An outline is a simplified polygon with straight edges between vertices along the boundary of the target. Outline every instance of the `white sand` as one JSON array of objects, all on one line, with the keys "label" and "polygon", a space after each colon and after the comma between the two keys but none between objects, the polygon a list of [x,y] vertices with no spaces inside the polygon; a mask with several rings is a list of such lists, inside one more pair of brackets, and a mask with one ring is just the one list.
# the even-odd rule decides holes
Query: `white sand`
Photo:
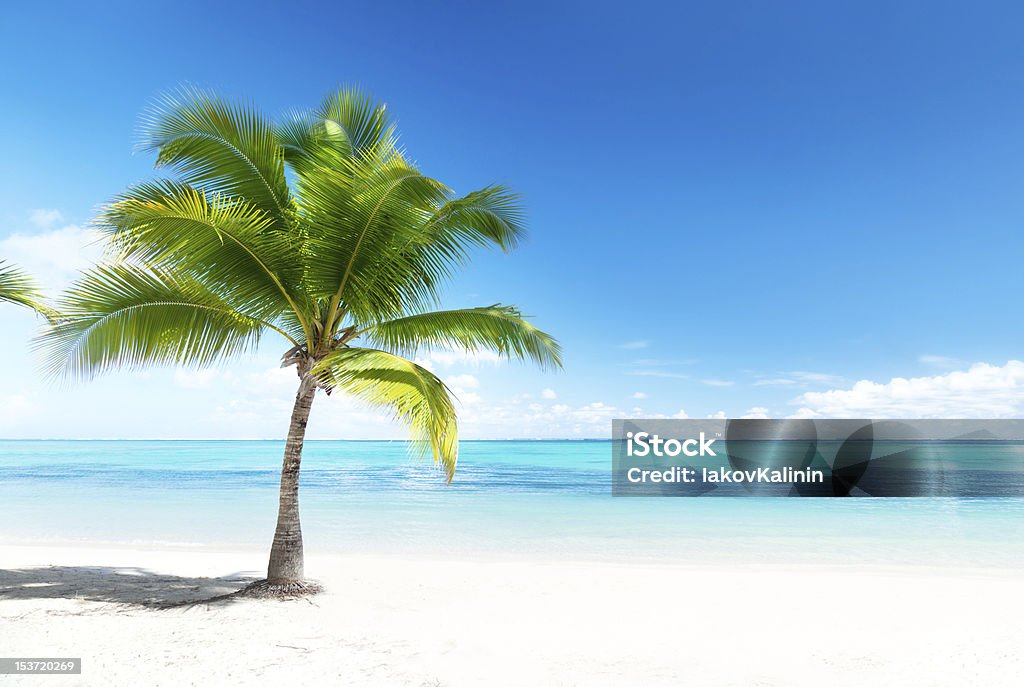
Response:
[{"label": "white sand", "polygon": [[900,685],[1020,685],[1024,675],[1024,571],[738,566],[406,558],[379,556],[308,556],[307,571],[329,589],[311,600],[286,602],[241,600],[156,611],[138,601],[206,597],[238,588],[242,584],[201,578],[260,573],[264,552],[208,553],[168,550],[5,546],[0,549],[0,656],[83,657],[83,675],[6,678],[11,684],[42,685],[466,685],[739,685]]}]

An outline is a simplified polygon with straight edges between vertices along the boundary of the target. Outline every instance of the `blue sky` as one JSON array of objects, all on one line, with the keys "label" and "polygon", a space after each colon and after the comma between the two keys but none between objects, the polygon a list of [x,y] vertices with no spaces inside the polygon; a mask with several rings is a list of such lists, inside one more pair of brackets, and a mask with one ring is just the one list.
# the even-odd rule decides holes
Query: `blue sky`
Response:
[{"label": "blue sky", "polygon": [[[612,416],[691,415],[1024,415],[1024,325],[1017,314],[1024,243],[1024,44],[1018,38],[1024,11],[1013,3],[541,3],[503,7],[493,3],[218,3],[173,2],[93,6],[24,3],[6,9],[0,27],[4,183],[0,187],[0,256],[20,261],[56,286],[93,255],[79,248],[94,208],[129,184],[152,176],[152,156],[131,151],[137,116],[151,98],[184,82],[253,101],[271,116],[313,104],[336,85],[356,82],[390,104],[410,153],[426,172],[463,192],[500,180],[525,194],[532,236],[511,256],[484,254],[449,287],[450,306],[514,302],[564,342],[567,370],[556,375],[442,354],[429,361],[463,396],[465,436],[603,436]],[[39,386],[25,342],[37,325],[28,313],[0,305],[0,436],[274,436],[283,433],[293,380],[271,370],[281,347],[268,338],[265,353],[212,373],[123,373],[78,387]],[[314,410],[313,436],[397,436],[401,432],[355,406],[333,399]]]}]

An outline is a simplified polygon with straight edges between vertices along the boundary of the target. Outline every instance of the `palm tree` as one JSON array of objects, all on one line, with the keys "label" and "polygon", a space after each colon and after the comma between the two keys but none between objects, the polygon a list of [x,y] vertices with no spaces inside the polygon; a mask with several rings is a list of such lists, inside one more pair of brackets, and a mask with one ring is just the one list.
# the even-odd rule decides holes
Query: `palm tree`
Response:
[{"label": "palm tree", "polygon": [[26,273],[7,262],[0,260],[0,302],[10,302],[28,307],[45,314],[49,310],[42,304],[42,297],[34,280]]},{"label": "palm tree", "polygon": [[59,300],[61,318],[41,336],[53,373],[85,378],[109,369],[161,364],[204,366],[221,362],[256,347],[263,335],[276,335],[287,347],[281,366],[295,366],[298,384],[284,451],[278,516],[264,589],[285,593],[306,591],[298,500],[299,472],[307,420],[317,391],[346,393],[389,412],[410,428],[414,446],[445,468],[449,482],[455,472],[458,448],[456,418],[451,392],[437,375],[406,358],[425,348],[487,349],[549,368],[562,366],[559,344],[525,319],[514,306],[499,305],[433,312],[442,286],[475,246],[512,249],[523,236],[523,213],[517,196],[502,186],[492,186],[458,197],[443,184],[421,173],[404,155],[385,107],[355,89],[344,89],[326,98],[319,108],[273,124],[251,106],[229,103],[209,93],[188,90],[161,99],[143,119],[143,148],[157,152],[156,166],[170,170],[174,177],[133,186],[101,211],[97,224],[108,245],[108,260],[83,274]]}]

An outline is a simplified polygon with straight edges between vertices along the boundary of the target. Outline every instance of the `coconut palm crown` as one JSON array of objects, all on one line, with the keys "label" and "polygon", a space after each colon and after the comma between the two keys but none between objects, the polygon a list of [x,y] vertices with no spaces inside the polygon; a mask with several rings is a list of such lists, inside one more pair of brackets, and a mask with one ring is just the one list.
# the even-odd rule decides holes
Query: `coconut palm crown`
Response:
[{"label": "coconut palm crown", "polygon": [[142,119],[142,147],[156,153],[156,166],[169,171],[171,177],[134,186],[113,200],[99,215],[96,225],[107,241],[108,258],[73,284],[57,303],[61,318],[40,337],[52,372],[84,378],[110,369],[161,364],[199,366],[217,364],[255,348],[266,334],[281,339],[283,366],[295,366],[298,386],[285,448],[278,519],[269,561],[267,585],[301,587],[304,574],[297,483],[306,424],[317,391],[350,394],[371,406],[385,409],[410,428],[413,441],[453,477],[457,459],[457,426],[452,394],[439,377],[407,358],[424,348],[486,349],[550,369],[562,365],[559,344],[508,305],[435,311],[442,286],[477,246],[512,250],[523,237],[523,212],[517,195],[496,184],[460,197],[442,183],[421,173],[399,147],[395,128],[384,107],[356,89],[344,89],[326,98],[318,109],[273,123],[249,105],[228,102],[204,91],[186,90],[161,99]]}]

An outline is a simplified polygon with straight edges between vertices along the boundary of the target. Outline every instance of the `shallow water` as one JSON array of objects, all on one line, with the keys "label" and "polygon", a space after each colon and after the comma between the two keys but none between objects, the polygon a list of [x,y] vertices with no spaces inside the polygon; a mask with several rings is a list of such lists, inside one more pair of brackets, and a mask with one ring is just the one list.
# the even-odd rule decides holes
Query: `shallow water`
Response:
[{"label": "shallow water", "polygon": [[[411,457],[404,442],[310,441],[305,448],[302,483],[302,512],[307,550],[448,554],[473,553],[513,556],[550,556],[771,563],[797,562],[956,565],[1024,569],[1024,499],[877,498],[847,499],[763,498],[612,498],[610,485],[611,449],[609,441],[462,441],[458,474],[450,486],[431,465]],[[13,543],[95,541],[142,544],[163,543],[205,547],[268,546],[276,514],[277,482],[283,442],[265,441],[0,441],[0,540]]]}]

